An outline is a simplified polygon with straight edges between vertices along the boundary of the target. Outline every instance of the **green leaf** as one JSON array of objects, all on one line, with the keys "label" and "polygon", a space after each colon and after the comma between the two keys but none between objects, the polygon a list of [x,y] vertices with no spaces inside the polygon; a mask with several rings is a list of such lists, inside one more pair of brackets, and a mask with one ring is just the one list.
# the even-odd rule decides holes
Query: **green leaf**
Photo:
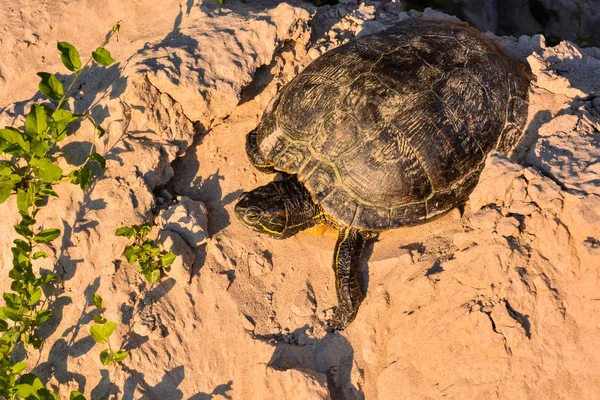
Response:
[{"label": "green leaf", "polygon": [[107,322],[107,320],[100,315],[95,313],[93,317],[95,322],[99,324],[103,324]]},{"label": "green leaf", "polygon": [[0,204],[4,202],[11,194],[14,187],[16,183],[12,181],[0,181]]},{"label": "green leaf", "polygon": [[9,146],[12,145],[17,147],[17,149],[21,149],[29,152],[29,146],[26,142],[23,133],[16,129],[11,127],[5,127],[4,129],[0,129],[0,151],[6,151]]},{"label": "green leaf", "polygon": [[21,304],[21,300],[20,297],[15,294],[5,292],[4,294],[3,292],[3,298],[5,301],[7,306],[13,308],[19,308]]},{"label": "green leaf", "polygon": [[59,197],[56,191],[53,190],[49,188],[44,188],[46,189],[41,189],[39,192],[40,195],[46,197],[51,196],[55,197]]},{"label": "green leaf", "polygon": [[25,127],[27,132],[34,136],[39,135],[45,132],[48,126],[46,119],[47,117],[46,112],[42,106],[37,104],[33,104],[29,113],[26,118],[26,122]]},{"label": "green leaf", "polygon": [[[160,248],[156,247],[152,247],[148,249],[148,252],[153,258],[158,256],[159,255],[161,251]],[[152,246],[154,246],[154,242],[152,240]]]},{"label": "green leaf", "polygon": [[54,129],[52,130],[52,134],[51,138],[56,142],[60,142],[66,137],[68,132],[67,129],[67,125],[59,122],[60,123],[54,123]]},{"label": "green leaf", "polygon": [[36,260],[40,258],[47,258],[48,256],[48,254],[46,252],[42,251],[37,251],[39,252],[35,252],[32,256],[33,259]]},{"label": "green leaf", "polygon": [[64,95],[64,89],[62,83],[57,79],[55,75],[49,73],[43,72],[38,72],[37,74],[41,79],[39,86],[40,92],[44,94],[50,98],[54,100],[60,100]]},{"label": "green leaf", "polygon": [[104,325],[103,330],[104,328],[104,334],[106,338],[110,337],[114,331],[116,327],[116,322],[111,321],[107,321]]},{"label": "green leaf", "polygon": [[35,315],[35,319],[36,324],[41,324],[45,322],[53,316],[53,312],[50,310],[41,310]]},{"label": "green leaf", "polygon": [[133,246],[128,246],[125,251],[125,256],[129,264],[134,264],[134,263],[138,258],[139,252],[141,251],[140,247],[136,245],[131,245]]},{"label": "green leaf", "polygon": [[27,273],[27,271],[31,265],[28,255],[23,253],[23,252],[16,248],[11,248],[11,252],[13,253],[13,264],[14,268],[9,272],[9,275],[15,271],[19,272],[19,275],[23,275],[23,272]]},{"label": "green leaf", "polygon": [[13,374],[19,374],[27,368],[27,365],[23,362],[18,362],[14,364],[11,369]]},{"label": "green leaf", "polygon": [[78,117],[74,117],[73,113],[67,110],[61,109],[59,109],[52,113],[52,118],[54,122],[59,123],[68,124],[77,119],[79,119]]},{"label": "green leaf", "polygon": [[115,233],[116,236],[123,236],[129,238],[131,238],[135,233],[134,229],[130,227],[124,226],[125,227],[118,228]]},{"label": "green leaf", "polygon": [[148,235],[149,232],[151,231],[152,227],[149,223],[143,223],[145,224],[134,226],[134,227],[136,231],[136,235],[140,238],[143,238]]},{"label": "green leaf", "polygon": [[92,54],[93,59],[99,64],[104,66],[108,66],[112,64],[115,61],[111,56],[109,51],[102,47],[98,47]]},{"label": "green leaf", "polygon": [[96,343],[101,344],[105,342],[107,338],[104,334],[104,330],[102,326],[98,325],[92,325],[90,328],[90,333],[92,337],[96,342]]},{"label": "green leaf", "polygon": [[[22,156],[24,153],[29,151],[30,150],[25,150],[18,144],[14,143],[9,145],[4,149],[4,153],[9,154],[15,156]],[[27,146],[29,146],[29,142],[26,142]]]},{"label": "green leaf", "polygon": [[31,306],[35,305],[40,299],[42,294],[42,290],[39,288],[35,290],[31,296],[28,302],[28,305]]},{"label": "green leaf", "polygon": [[42,345],[42,341],[40,337],[35,333],[33,333],[26,337],[25,342],[25,344],[29,344],[30,345],[35,349],[39,349]]},{"label": "green leaf", "polygon": [[155,248],[154,245],[154,241],[151,239],[146,239],[142,244],[142,248],[147,251],[149,251]]},{"label": "green leaf", "polygon": [[28,293],[27,286],[23,284],[24,283],[19,280],[13,280],[13,281],[10,286],[12,291],[13,291],[19,294],[24,295]]},{"label": "green leaf", "polygon": [[148,281],[148,282],[153,283],[157,282],[160,278],[161,276],[161,272],[159,269],[155,269],[145,275]]},{"label": "green leaf", "polygon": [[160,257],[160,261],[161,265],[166,267],[167,266],[171,265],[175,260],[176,259],[176,255],[174,253],[170,252],[168,252]]},{"label": "green leaf", "polygon": [[98,138],[102,138],[105,134],[106,131],[105,130],[102,126],[98,125],[95,125],[96,133],[97,131]]},{"label": "green leaf", "polygon": [[34,283],[35,286],[41,286],[48,283],[52,281],[57,281],[58,279],[59,278],[55,275],[50,273],[45,275],[44,275],[36,279]]},{"label": "green leaf", "polygon": [[[8,330],[8,324],[5,320],[0,318],[0,332],[4,332],[4,331]],[[6,318],[5,315],[4,318]]]},{"label": "green leaf", "polygon": [[[32,385],[26,384],[18,384],[14,386],[14,387],[16,391],[16,396],[19,398],[24,398],[22,399],[30,398],[30,396],[34,396],[34,394],[38,391],[34,391],[34,389]],[[33,399],[37,398],[37,396],[31,398],[33,398]]]},{"label": "green leaf", "polygon": [[89,156],[89,159],[98,163],[100,167],[100,168],[104,170],[106,167],[106,162],[103,156],[102,156],[98,153],[94,153]]},{"label": "green leaf", "polygon": [[66,42],[58,42],[57,45],[58,50],[61,52],[61,60],[66,68],[73,72],[81,68],[80,56],[78,52],[75,47],[70,44]]},{"label": "green leaf", "polygon": [[[16,264],[9,272],[9,278],[13,279],[15,281],[23,280],[25,279],[25,275],[21,272],[22,267],[17,268]],[[15,260],[13,258],[13,264],[15,264]],[[0,311],[0,315],[2,313],[1,309]],[[21,293],[24,291],[20,292]]]},{"label": "green leaf", "polygon": [[119,363],[126,359],[127,356],[127,352],[123,350],[119,351],[118,351],[113,354],[114,361]]},{"label": "green leaf", "polygon": [[[44,186],[38,182],[33,181],[29,181],[27,185],[27,193],[28,201],[30,204],[34,204],[38,198],[37,193],[40,187]],[[39,209],[38,210],[34,210],[33,213],[38,213]],[[28,225],[32,225],[34,224],[30,224]]]},{"label": "green leaf", "polygon": [[87,400],[83,394],[81,392],[77,391],[73,391],[70,393],[69,400]]},{"label": "green leaf", "polygon": [[38,398],[41,400],[59,400],[58,395],[55,393],[46,388],[42,388],[37,391]]},{"label": "green leaf", "polygon": [[105,350],[103,350],[100,354],[100,359],[102,364],[105,365],[110,365],[113,360],[113,357],[112,352],[107,349]]},{"label": "green leaf", "polygon": [[27,214],[28,212],[29,207],[33,205],[31,201],[30,200],[29,196],[27,196],[27,191],[26,191],[22,189],[18,189],[17,192],[17,207],[19,212],[23,214]]},{"label": "green leaf", "polygon": [[28,254],[32,249],[28,242],[25,241],[20,239],[15,239],[13,242],[16,247],[23,253]]},{"label": "green leaf", "polygon": [[43,157],[50,149],[49,145],[47,141],[38,137],[35,137],[31,142],[31,152],[37,156],[38,157]]},{"label": "green leaf", "polygon": [[61,232],[59,229],[55,228],[49,228],[42,231],[35,235],[34,240],[37,243],[49,243],[51,242],[60,236]]},{"label": "green leaf", "polygon": [[34,167],[34,172],[37,177],[41,180],[48,183],[52,183],[61,179],[63,172],[62,168],[52,163],[51,159],[45,158],[41,158],[38,163],[36,167]]},{"label": "green leaf", "polygon": [[91,180],[92,172],[91,170],[84,167],[73,171],[68,175],[71,183],[79,185],[82,189],[86,189],[89,185]]},{"label": "green leaf", "polygon": [[84,116],[81,114],[74,114],[67,110],[60,109],[52,113],[52,118],[51,125],[54,129],[52,133],[52,138],[57,142],[62,141],[66,136],[68,132],[67,127],[69,124],[82,118]]},{"label": "green leaf", "polygon": [[8,179],[13,172],[12,168],[12,164],[9,162],[4,160],[0,160],[0,180]]},{"label": "green leaf", "polygon": [[20,313],[16,310],[12,308],[8,307],[2,307],[1,309],[5,316],[9,319],[13,321],[17,322],[22,320],[22,314]]},{"label": "green leaf", "polygon": [[104,307],[103,300],[101,296],[96,293],[94,293],[93,296],[93,303],[96,307],[98,310],[102,310]]}]

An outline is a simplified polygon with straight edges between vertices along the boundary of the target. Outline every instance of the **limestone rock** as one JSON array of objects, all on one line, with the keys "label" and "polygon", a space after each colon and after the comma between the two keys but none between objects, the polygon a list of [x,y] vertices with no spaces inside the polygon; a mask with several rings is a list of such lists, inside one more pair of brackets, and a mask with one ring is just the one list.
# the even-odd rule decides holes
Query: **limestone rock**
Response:
[{"label": "limestone rock", "polygon": [[273,270],[273,265],[269,255],[262,253],[263,254],[257,253],[250,253],[248,256],[248,262],[250,270],[253,276],[258,276],[263,275]]},{"label": "limestone rock", "polygon": [[[250,2],[173,2],[137,4],[107,0],[113,6],[60,2],[48,8],[45,2],[1,2],[0,48],[0,124],[24,123],[18,118],[37,98],[36,70],[64,73],[54,45],[57,40],[79,40],[82,48],[95,48],[88,35],[102,36],[115,20],[124,19],[121,40],[110,45],[120,65],[90,70],[77,95],[107,129],[107,136],[96,144],[107,159],[107,169],[86,192],[66,184],[55,187],[60,196],[37,215],[40,226],[61,228],[62,237],[46,249],[50,257],[38,266],[61,276],[52,325],[44,326],[45,343],[35,372],[65,399],[73,389],[84,391],[87,398],[383,398],[509,398],[513,399],[596,398],[600,390],[599,327],[600,197],[598,193],[599,49],[580,49],[567,42],[548,48],[541,36],[491,37],[531,68],[530,109],[522,165],[501,154],[491,154],[461,218],[456,212],[423,225],[386,232],[366,250],[371,258],[360,265],[366,297],[355,321],[344,332],[328,333],[321,316],[337,301],[331,261],[335,238],[299,234],[282,242],[247,230],[233,217],[233,204],[240,193],[274,178],[255,171],[244,153],[245,135],[255,127],[269,100],[316,56],[355,37],[424,13],[406,13],[377,1],[347,2],[317,9],[307,2],[258,0]],[[148,285],[136,270],[119,263],[128,240],[113,236],[117,227],[145,222],[155,216],[154,190],[169,182],[175,195],[201,199],[210,210],[212,240],[193,251],[199,268],[192,276],[176,267],[157,285]],[[120,324],[113,345],[122,337],[129,351],[126,367],[104,374],[99,362],[100,348],[89,347],[89,295],[95,291],[110,301],[108,315]],[[171,209],[160,236],[166,246],[180,250],[182,264],[191,264],[190,250],[174,226],[190,226],[198,232],[189,243],[206,241],[205,209],[182,197]],[[4,220],[0,242],[0,273],[4,278],[12,266],[9,249],[15,236],[10,228],[18,219],[14,197],[0,206]],[[84,124],[61,151],[81,157],[94,132]],[[10,280],[0,278],[0,288],[8,291]],[[163,205],[170,203],[169,195],[162,193]],[[428,17],[447,17],[426,10]],[[61,15],[74,16],[65,25]]]},{"label": "limestone rock", "polygon": [[205,243],[208,239],[207,226],[208,218],[206,206],[202,202],[193,200],[188,197],[184,196],[179,198],[177,202],[159,214],[159,225],[163,231],[172,231],[178,233],[190,246],[195,247],[199,246]]},{"label": "limestone rock", "polygon": [[159,244],[167,251],[173,252],[177,257],[175,261],[171,266],[171,270],[190,270],[195,260],[195,255],[189,244],[175,231],[167,229],[160,232],[156,241]]},{"label": "limestone rock", "polygon": [[255,372],[257,376],[257,380],[253,387],[255,394],[250,398],[279,399],[320,399],[327,400],[331,399],[327,386],[327,382],[326,377],[322,374],[316,374],[310,371],[290,370],[279,371],[268,367],[256,367]]}]

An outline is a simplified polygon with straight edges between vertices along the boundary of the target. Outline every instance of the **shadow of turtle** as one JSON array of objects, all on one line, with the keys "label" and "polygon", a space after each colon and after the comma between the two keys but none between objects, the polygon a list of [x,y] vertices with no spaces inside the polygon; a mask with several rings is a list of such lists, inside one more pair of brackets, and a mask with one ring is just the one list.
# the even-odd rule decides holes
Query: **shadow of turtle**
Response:
[{"label": "shadow of turtle", "polygon": [[[307,338],[305,333],[310,327],[306,325],[297,329],[289,335],[292,339],[302,334],[305,339],[302,345],[286,343],[276,343],[274,352],[268,364],[272,368],[279,370],[295,369],[300,370],[306,370],[325,375],[332,400],[364,400],[364,393],[352,384],[351,373],[354,366],[354,351],[347,338],[338,332],[330,332],[320,339]],[[260,337],[259,340],[279,340],[275,337]]]}]

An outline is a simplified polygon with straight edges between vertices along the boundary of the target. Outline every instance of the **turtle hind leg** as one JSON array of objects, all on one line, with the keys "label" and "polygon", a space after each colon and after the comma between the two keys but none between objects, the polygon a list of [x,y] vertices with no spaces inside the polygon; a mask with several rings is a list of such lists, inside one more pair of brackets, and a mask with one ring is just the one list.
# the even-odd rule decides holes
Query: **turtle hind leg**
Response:
[{"label": "turtle hind leg", "polygon": [[374,239],[377,235],[373,232],[363,231],[349,227],[345,227],[340,230],[334,253],[333,268],[335,273],[336,285],[336,290],[338,301],[338,306],[334,308],[334,313],[332,318],[327,323],[334,329],[341,330],[345,328],[355,319],[360,305],[364,298],[358,279],[358,271],[359,265],[365,246],[370,239]]},{"label": "turtle hind leg", "polygon": [[246,151],[251,162],[258,170],[264,173],[274,173],[278,172],[274,169],[274,165],[263,158],[259,151],[256,134],[256,130],[252,130],[246,137]]}]

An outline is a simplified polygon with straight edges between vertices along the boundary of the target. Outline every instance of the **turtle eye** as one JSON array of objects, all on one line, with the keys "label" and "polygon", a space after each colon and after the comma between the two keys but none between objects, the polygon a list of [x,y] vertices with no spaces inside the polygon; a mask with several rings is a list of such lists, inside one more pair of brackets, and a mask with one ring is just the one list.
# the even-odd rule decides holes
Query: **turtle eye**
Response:
[{"label": "turtle eye", "polygon": [[259,220],[262,217],[263,213],[261,209],[255,206],[250,206],[245,212],[245,219],[250,222],[255,222]]}]

